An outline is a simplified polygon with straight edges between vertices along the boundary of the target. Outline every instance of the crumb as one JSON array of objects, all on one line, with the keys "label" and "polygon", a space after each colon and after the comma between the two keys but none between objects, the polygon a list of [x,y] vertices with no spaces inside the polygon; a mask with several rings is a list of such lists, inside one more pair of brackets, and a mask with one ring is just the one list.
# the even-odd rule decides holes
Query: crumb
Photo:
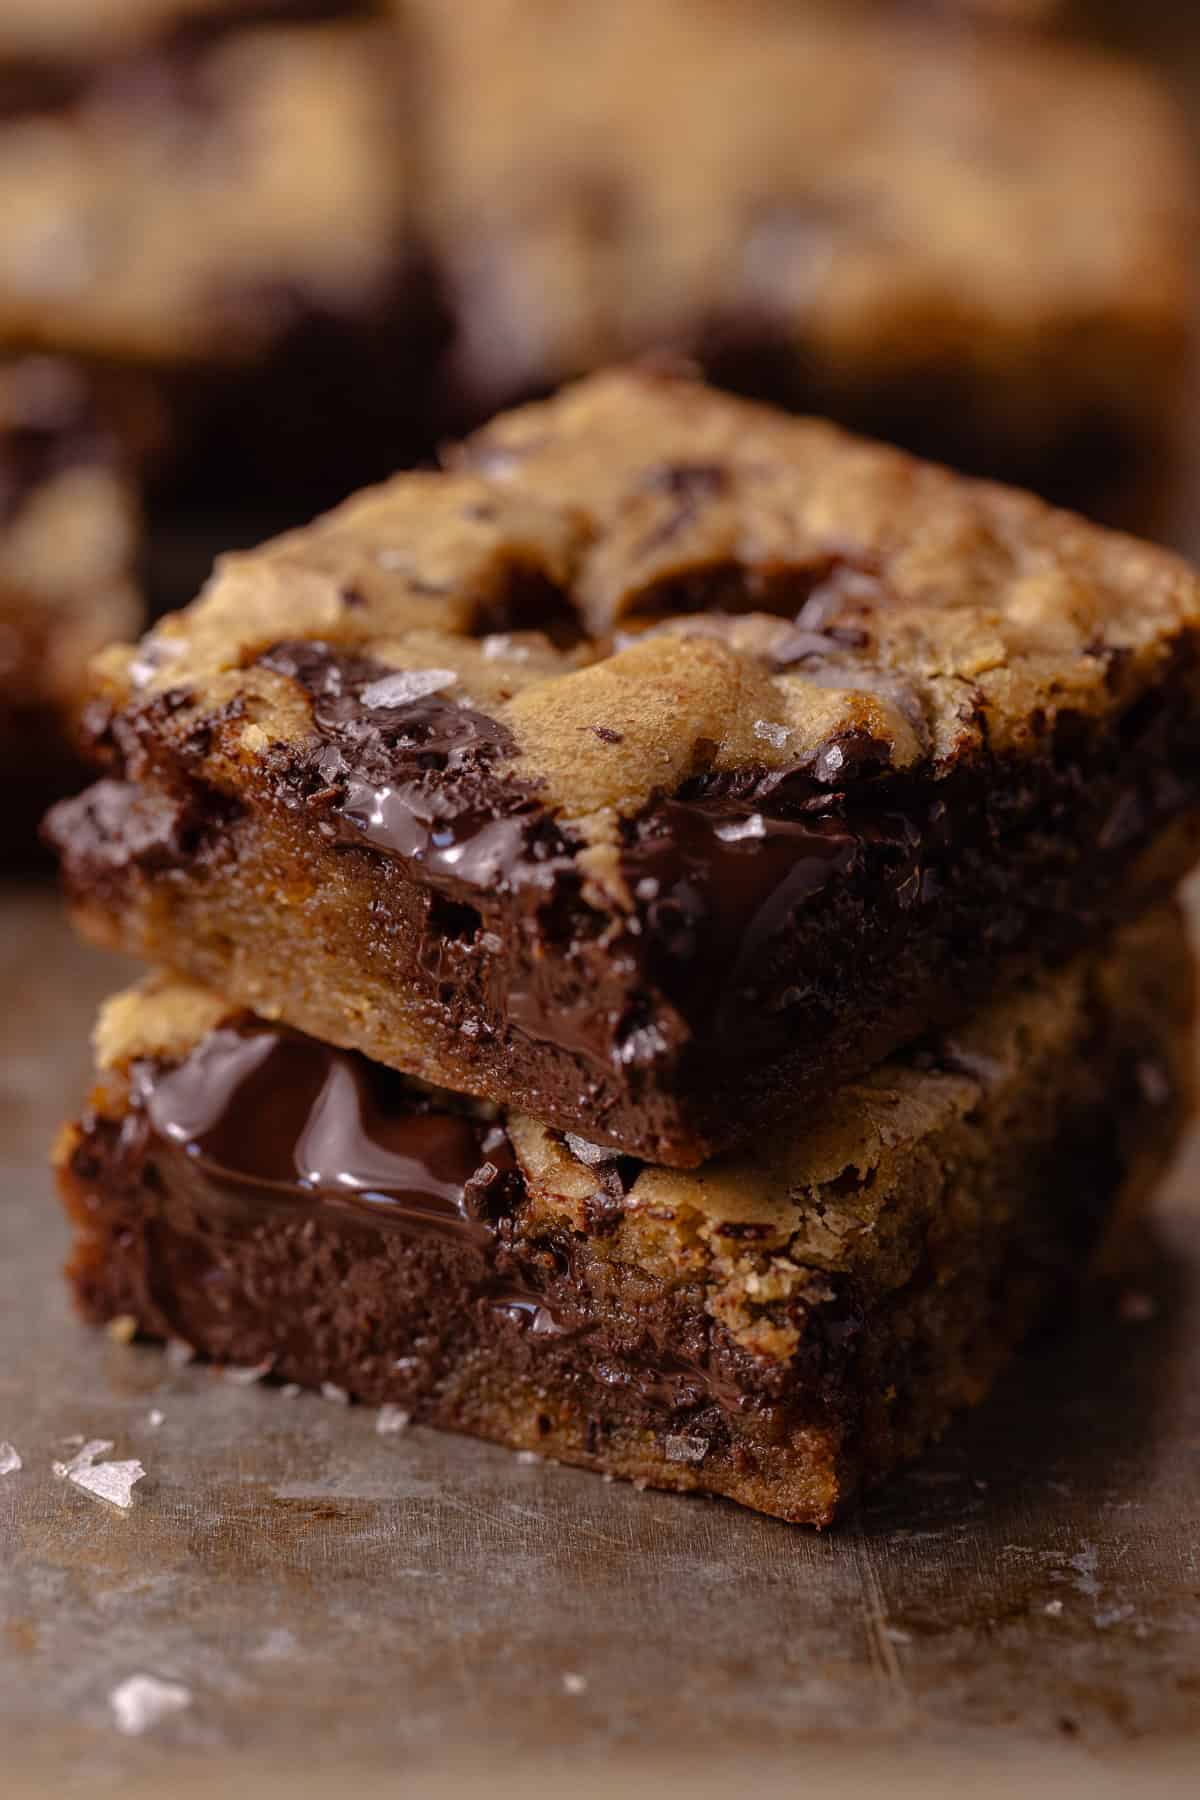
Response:
[{"label": "crumb", "polygon": [[376,1432],[380,1435],[390,1435],[404,1431],[411,1422],[411,1413],[393,1404],[385,1404],[379,1408],[376,1419]]},{"label": "crumb", "polygon": [[139,1735],[172,1714],[185,1710],[192,1702],[191,1692],[180,1684],[163,1680],[151,1675],[137,1674],[129,1677],[112,1690],[109,1699],[118,1730],[127,1735]]},{"label": "crumb", "polygon": [[122,1345],[131,1343],[137,1335],[138,1321],[133,1314],[120,1314],[108,1321],[106,1328],[107,1335],[113,1341]]},{"label": "crumb", "polygon": [[7,1441],[0,1441],[0,1476],[18,1472],[23,1468],[23,1460],[20,1454],[12,1443]]},{"label": "crumb", "polygon": [[632,1484],[637,1491],[642,1492],[646,1491],[649,1486],[648,1480],[644,1478],[638,1477],[633,1480]]}]

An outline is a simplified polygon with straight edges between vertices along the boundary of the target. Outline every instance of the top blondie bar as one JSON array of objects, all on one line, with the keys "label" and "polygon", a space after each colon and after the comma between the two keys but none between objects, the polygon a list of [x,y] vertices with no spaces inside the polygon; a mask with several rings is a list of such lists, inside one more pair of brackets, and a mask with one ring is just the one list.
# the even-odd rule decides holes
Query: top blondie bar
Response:
[{"label": "top blondie bar", "polygon": [[205,981],[230,1000],[448,1087],[518,1105],[550,1126],[644,1157],[687,1167],[965,1011],[1011,972],[1061,955],[1175,883],[1194,857],[1200,796],[1200,580],[1174,555],[876,444],[716,393],[680,373],[642,368],[603,374],[506,416],[449,453],[445,471],[406,473],[256,551],[227,556],[196,603],[96,664],[90,730],[110,773],[49,820],[80,922],[94,936]]}]

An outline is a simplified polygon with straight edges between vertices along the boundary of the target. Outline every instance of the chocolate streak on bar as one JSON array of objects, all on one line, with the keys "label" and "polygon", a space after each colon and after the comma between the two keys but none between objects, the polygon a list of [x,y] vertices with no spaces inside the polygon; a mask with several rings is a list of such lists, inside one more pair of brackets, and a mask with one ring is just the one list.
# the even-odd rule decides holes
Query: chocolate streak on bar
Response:
[{"label": "chocolate streak on bar", "polygon": [[520,1309],[538,1332],[559,1330],[534,1289],[501,1273],[497,1226],[519,1190],[515,1158],[502,1125],[487,1117],[485,1108],[463,1112],[435,1102],[403,1077],[354,1053],[333,1049],[291,1029],[245,1019],[214,1030],[178,1065],[139,1061],[131,1070],[131,1109],[159,1145],[181,1153],[206,1181],[209,1209],[233,1218],[260,1215],[264,1207],[281,1205],[316,1217],[327,1207],[377,1227],[449,1239],[467,1254],[475,1275],[470,1291],[496,1307]]},{"label": "chocolate streak on bar", "polygon": [[1110,880],[1167,820],[1195,805],[1200,755],[1185,682],[1182,714],[1172,710],[1170,678],[1098,744],[1069,713],[1045,732],[1044,753],[1002,762],[892,773],[884,747],[860,732],[833,739],[808,763],[783,772],[754,767],[697,777],[672,796],[658,795],[624,828],[623,871],[636,908],[633,916],[605,914],[584,900],[575,838],[553,819],[535,789],[504,766],[517,748],[506,727],[440,692],[380,705],[402,679],[371,658],[317,642],[279,645],[262,660],[308,690],[319,743],[278,767],[279,791],[287,802],[317,809],[331,838],[413,862],[433,895],[417,960],[439,1000],[499,1037],[513,1029],[607,1068],[653,1066],[688,1040],[716,1054],[735,1041],[739,1058],[776,1055],[842,1006],[844,944],[870,936],[855,953],[861,983],[886,1002],[891,960],[919,911],[954,944],[966,931],[996,956],[1060,927],[1063,917],[1089,918]]},{"label": "chocolate streak on bar", "polygon": [[[420,1087],[390,1069],[297,1032],[244,1016],[211,1031],[179,1062],[140,1059],[130,1067],[129,1112],[122,1125],[89,1119],[75,1168],[87,1183],[107,1161],[113,1186],[149,1195],[162,1229],[151,1226],[145,1280],[154,1305],[186,1335],[225,1330],[231,1301],[216,1245],[288,1218],[365,1235],[361,1254],[369,1258],[371,1232],[394,1233],[431,1251],[426,1275],[437,1294],[425,1304],[467,1317],[475,1305],[569,1361],[584,1339],[589,1376],[664,1431],[684,1417],[719,1432],[723,1413],[753,1414],[771,1432],[787,1371],[759,1369],[751,1356],[712,1344],[708,1319],[657,1318],[652,1307],[625,1321],[595,1317],[576,1263],[580,1239],[566,1227],[559,1238],[522,1239],[516,1219],[525,1186],[505,1128],[488,1108]],[[856,1300],[842,1294],[814,1310],[804,1362],[814,1374],[862,1328]],[[605,1235],[640,1164],[576,1141],[596,1173],[599,1210],[586,1235]],[[248,1296],[247,1315],[261,1309],[263,1294]],[[177,1319],[173,1300],[185,1296],[186,1320]]]},{"label": "chocolate streak on bar", "polygon": [[[496,766],[517,750],[511,735],[497,722],[438,693],[371,705],[372,690],[386,696],[389,670],[371,658],[315,642],[279,644],[262,658],[264,665],[300,683],[310,695],[321,746],[285,769],[281,792],[325,813],[322,828],[344,845],[367,846],[417,864],[424,882],[492,929],[450,934],[434,912],[419,957],[426,974],[439,982],[460,972],[464,955],[479,965],[490,1019],[603,1063],[651,1061],[666,1044],[661,1031],[629,1013],[630,995],[653,970],[697,1036],[717,1035],[746,996],[797,912],[832,884],[860,875],[869,860],[875,881],[902,910],[918,899],[920,830],[913,820],[872,805],[850,816],[839,793],[799,771],[786,783],[761,771],[746,794],[704,793],[655,800],[629,829],[624,868],[638,916],[599,943],[611,922],[584,901],[575,856],[581,844],[552,820],[534,787]],[[539,952],[549,938],[575,968],[574,983],[555,986],[555,959]],[[870,761],[874,746],[846,741],[838,766]]]}]

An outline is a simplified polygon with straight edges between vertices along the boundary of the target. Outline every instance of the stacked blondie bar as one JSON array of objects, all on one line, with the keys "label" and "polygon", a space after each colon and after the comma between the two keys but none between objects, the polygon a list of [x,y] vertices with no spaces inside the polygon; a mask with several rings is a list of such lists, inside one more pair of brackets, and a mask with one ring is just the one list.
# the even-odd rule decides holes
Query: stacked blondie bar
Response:
[{"label": "stacked blondie bar", "polygon": [[1172,891],[1196,854],[1200,817],[1200,580],[1172,554],[820,424],[719,395],[682,373],[642,367],[597,376],[492,422],[430,471],[404,474],[254,552],[227,555],[194,605],[94,663],[87,726],[104,775],[49,819],[76,918],[89,937],[140,954],[158,971],[102,1013],[93,1102],[57,1152],[75,1243],[69,1272],[85,1315],[184,1340],[206,1356],[401,1408],[414,1418],[666,1488],[709,1490],[790,1520],[822,1524],[983,1394],[1022,1338],[1140,1203],[1172,1150],[1190,1085],[1191,966]]}]

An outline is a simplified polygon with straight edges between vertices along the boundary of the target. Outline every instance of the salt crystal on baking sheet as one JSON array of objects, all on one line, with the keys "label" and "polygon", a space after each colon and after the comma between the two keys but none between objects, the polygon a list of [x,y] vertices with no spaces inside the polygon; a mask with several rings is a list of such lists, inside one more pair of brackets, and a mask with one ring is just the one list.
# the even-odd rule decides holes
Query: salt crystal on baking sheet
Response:
[{"label": "salt crystal on baking sheet", "polygon": [[245,1366],[228,1365],[224,1368],[223,1375],[225,1380],[236,1385],[250,1386],[262,1380],[270,1373],[274,1361],[274,1357],[267,1357],[257,1364]]},{"label": "salt crystal on baking sheet", "polygon": [[109,1699],[118,1730],[127,1735],[139,1735],[169,1716],[186,1709],[191,1703],[191,1692],[183,1685],[144,1674],[137,1674],[129,1677],[112,1690]]},{"label": "salt crystal on baking sheet", "polygon": [[114,1448],[113,1440],[83,1440],[79,1438],[71,1438],[70,1442],[78,1442],[81,1446],[68,1461],[57,1461],[52,1464],[54,1474],[60,1478],[73,1478],[76,1473],[89,1467],[98,1457],[106,1454]]},{"label": "salt crystal on baking sheet", "polygon": [[333,1382],[322,1382],[320,1391],[325,1399],[341,1405],[348,1405],[350,1396],[346,1390]]},{"label": "salt crystal on baking sheet", "polygon": [[53,1469],[54,1475],[71,1481],[76,1486],[125,1510],[132,1506],[132,1488],[146,1473],[140,1461],[102,1462],[96,1460],[113,1448],[112,1440],[90,1440],[82,1446],[68,1462],[54,1462]]},{"label": "salt crystal on baking sheet", "polygon": [[76,1471],[68,1477],[74,1485],[125,1510],[131,1508],[134,1486],[147,1473],[139,1460],[117,1462],[102,1462]]},{"label": "salt crystal on baking sheet", "polygon": [[23,1466],[23,1461],[19,1453],[13,1444],[7,1441],[0,1441],[0,1475],[6,1475],[20,1471]]},{"label": "salt crystal on baking sheet", "polygon": [[376,1420],[376,1432],[382,1436],[401,1432],[406,1429],[411,1420],[411,1413],[393,1404],[385,1404],[379,1408]]}]

